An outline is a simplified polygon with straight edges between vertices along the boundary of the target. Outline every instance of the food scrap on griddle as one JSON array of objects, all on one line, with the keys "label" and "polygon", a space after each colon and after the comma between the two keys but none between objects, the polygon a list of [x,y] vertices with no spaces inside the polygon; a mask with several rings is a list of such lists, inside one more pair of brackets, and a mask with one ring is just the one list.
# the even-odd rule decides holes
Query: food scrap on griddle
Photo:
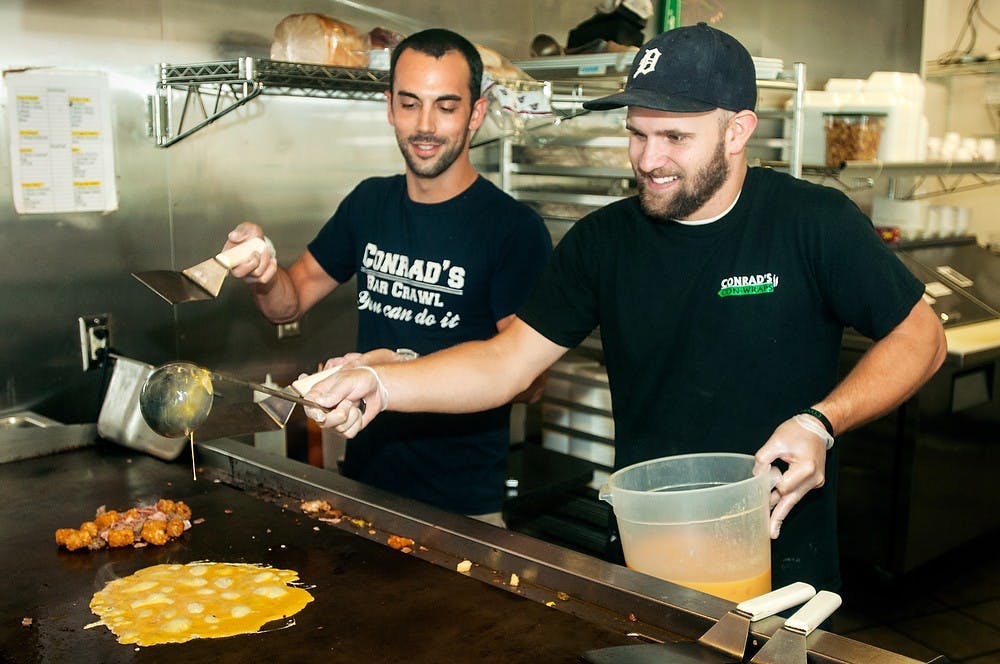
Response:
[{"label": "food scrap on griddle", "polygon": [[[344,519],[359,528],[368,528],[368,534],[375,535],[379,532],[372,528],[372,524],[362,519],[354,518],[344,514],[341,510],[335,508],[326,500],[319,499],[302,501],[299,507],[302,512],[316,518],[321,521],[329,523],[336,524]],[[415,543],[413,539],[389,533],[386,543],[392,548],[407,553],[411,553]]]}]

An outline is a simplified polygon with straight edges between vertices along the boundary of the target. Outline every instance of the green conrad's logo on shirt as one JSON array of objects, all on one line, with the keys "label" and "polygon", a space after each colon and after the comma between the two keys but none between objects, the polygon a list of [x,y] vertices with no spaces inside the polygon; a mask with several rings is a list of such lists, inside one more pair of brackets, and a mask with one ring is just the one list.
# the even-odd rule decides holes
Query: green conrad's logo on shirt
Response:
[{"label": "green conrad's logo on shirt", "polygon": [[758,295],[772,293],[778,286],[778,276],[770,273],[765,274],[727,277],[721,281],[721,287],[718,293],[719,297]]}]

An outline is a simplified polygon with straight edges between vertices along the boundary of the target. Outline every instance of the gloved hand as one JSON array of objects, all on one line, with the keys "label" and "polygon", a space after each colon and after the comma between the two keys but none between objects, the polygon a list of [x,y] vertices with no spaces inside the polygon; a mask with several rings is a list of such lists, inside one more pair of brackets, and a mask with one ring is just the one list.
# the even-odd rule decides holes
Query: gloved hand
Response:
[{"label": "gloved hand", "polygon": [[277,272],[278,266],[274,244],[265,236],[261,227],[251,222],[244,222],[239,225],[228,234],[223,250],[228,249],[254,237],[262,238],[268,246],[268,252],[255,252],[243,262],[231,268],[231,273],[234,277],[242,279],[248,283],[256,283],[265,284],[270,282]]},{"label": "gloved hand", "polygon": [[825,479],[825,468],[828,445],[827,440],[833,441],[819,423],[814,426],[808,416],[796,415],[781,424],[755,455],[754,475],[768,471],[775,460],[780,459],[789,466],[771,493],[770,537],[775,540],[779,535],[782,523],[790,511],[810,490],[823,486]]},{"label": "gloved hand", "polygon": [[[417,357],[417,353],[407,349],[392,350],[381,348],[362,353],[353,352],[327,360],[320,371],[325,371],[338,367],[343,367],[345,371],[349,369],[360,368],[370,373],[375,380],[378,400],[370,402],[377,408],[368,418],[364,417],[368,410],[370,400],[363,397],[354,404],[339,403],[330,411],[309,408],[305,408],[305,414],[325,428],[332,428],[343,437],[352,438],[378,414],[388,407],[388,393],[377,372],[370,365],[381,365],[408,361]],[[307,374],[301,374],[300,379],[307,378]],[[326,405],[324,401],[314,400],[318,403]],[[317,382],[313,387],[321,385]]]},{"label": "gloved hand", "polygon": [[[388,392],[375,369],[365,365],[357,365],[352,368],[344,368],[312,386],[304,397],[330,410],[308,407],[304,409],[307,416],[317,422],[322,428],[332,428],[346,438],[353,438],[377,415],[388,407],[389,399]],[[347,367],[351,367],[356,360],[348,361]],[[327,368],[331,368],[332,360],[327,362]]]}]

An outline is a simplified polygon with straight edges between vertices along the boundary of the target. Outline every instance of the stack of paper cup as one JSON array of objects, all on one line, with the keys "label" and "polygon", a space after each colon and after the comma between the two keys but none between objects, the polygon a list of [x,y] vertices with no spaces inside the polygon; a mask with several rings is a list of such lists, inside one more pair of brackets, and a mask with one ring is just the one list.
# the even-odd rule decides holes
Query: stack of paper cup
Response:
[{"label": "stack of paper cup", "polygon": [[957,208],[956,215],[955,227],[954,231],[957,236],[964,236],[968,231],[969,226],[971,222],[971,207],[962,206]]},{"label": "stack of paper cup", "polygon": [[961,146],[961,136],[956,132],[947,132],[942,142],[940,153],[940,159],[947,161],[952,161],[957,158],[957,154]]},{"label": "stack of paper cup", "polygon": [[983,138],[978,141],[977,148],[978,158],[987,161],[995,161],[997,157],[996,148],[996,141],[992,138]]},{"label": "stack of paper cup", "polygon": [[942,140],[940,137],[928,137],[926,145],[926,160],[937,160],[941,158]]},{"label": "stack of paper cup", "polygon": [[940,232],[941,214],[942,205],[930,205],[927,210],[927,216],[923,231],[923,238],[937,238]]},{"label": "stack of paper cup", "polygon": [[956,221],[956,208],[953,206],[940,206],[939,233],[940,237],[949,237],[954,234]]},{"label": "stack of paper cup", "polygon": [[955,160],[964,162],[976,160],[978,156],[977,149],[978,143],[977,139],[970,137],[964,137],[961,141],[960,146],[955,155]]}]

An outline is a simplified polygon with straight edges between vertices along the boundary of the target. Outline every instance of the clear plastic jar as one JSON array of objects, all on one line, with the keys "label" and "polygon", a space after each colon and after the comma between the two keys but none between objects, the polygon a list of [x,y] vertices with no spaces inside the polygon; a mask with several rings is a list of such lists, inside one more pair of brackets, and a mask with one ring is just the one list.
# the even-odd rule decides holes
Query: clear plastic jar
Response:
[{"label": "clear plastic jar", "polygon": [[826,165],[838,169],[845,161],[870,161],[876,159],[886,114],[836,112],[838,113],[824,113],[824,120],[826,139]]}]

